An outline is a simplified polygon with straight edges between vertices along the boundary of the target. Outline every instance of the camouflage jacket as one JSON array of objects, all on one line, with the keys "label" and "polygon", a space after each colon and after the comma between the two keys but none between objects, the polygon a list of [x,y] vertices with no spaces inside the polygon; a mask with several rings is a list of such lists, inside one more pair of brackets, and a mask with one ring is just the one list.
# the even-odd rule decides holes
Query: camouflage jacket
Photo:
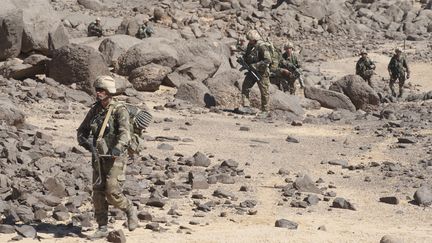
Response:
[{"label": "camouflage jacket", "polygon": [[88,27],[88,36],[97,36],[99,37],[103,35],[102,25],[101,27],[101,25],[96,23],[97,22],[91,22]]},{"label": "camouflage jacket", "polygon": [[362,58],[362,57],[357,61],[356,66],[356,74],[360,76],[364,76],[368,70],[374,70],[375,68],[375,64],[368,58]]},{"label": "camouflage jacket", "polygon": [[[90,137],[94,147],[97,147],[100,154],[110,154],[114,147],[123,153],[126,152],[131,140],[131,129],[129,119],[129,114],[125,106],[121,105],[113,99],[108,106],[104,108],[101,106],[100,102],[96,102],[90,109],[85,118],[77,130],[77,140],[80,145],[84,144]],[[106,144],[103,146],[98,146],[101,144],[96,144],[96,141],[103,122],[108,111],[109,106],[113,106],[113,109],[104,133],[101,143]],[[106,151],[101,151],[98,147],[106,147]]]},{"label": "camouflage jacket", "polygon": [[272,63],[272,58],[271,51],[268,44],[268,43],[265,42],[260,40],[254,45],[248,44],[245,53],[243,57],[248,64],[251,64],[256,67],[257,71],[263,74],[267,72],[268,73],[269,72],[268,68]]},{"label": "camouflage jacket", "polygon": [[388,70],[391,74],[392,75],[398,76],[401,75],[405,75],[405,72],[409,73],[409,68],[407,63],[406,58],[404,55],[400,55],[399,57],[396,55],[394,55],[391,59],[389,64],[388,65]]},{"label": "camouflage jacket", "polygon": [[291,66],[295,68],[296,69],[300,68],[300,65],[297,57],[294,53],[290,53],[292,54],[288,56],[288,55],[286,52],[282,54],[281,66],[284,67],[289,67]]},{"label": "camouflage jacket", "polygon": [[154,32],[153,28],[149,26],[143,25],[141,25],[137,32],[136,37],[140,39],[151,37],[151,36]]}]

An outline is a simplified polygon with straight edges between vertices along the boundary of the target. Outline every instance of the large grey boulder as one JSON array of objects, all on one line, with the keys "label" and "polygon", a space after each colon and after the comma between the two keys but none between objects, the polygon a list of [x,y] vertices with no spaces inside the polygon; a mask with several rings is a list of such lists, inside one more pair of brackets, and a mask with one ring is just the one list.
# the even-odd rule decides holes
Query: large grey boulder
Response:
[{"label": "large grey boulder", "polygon": [[129,77],[129,80],[135,89],[139,91],[146,91],[153,92],[159,89],[159,87],[162,83],[163,80],[167,74],[171,72],[171,69],[172,68],[156,64],[150,63],[150,64],[134,69]]},{"label": "large grey boulder", "polygon": [[146,38],[140,43],[133,46],[118,58],[119,69],[117,71],[120,75],[129,76],[132,71],[137,68],[152,63],[158,64],[172,68],[178,64],[179,57],[177,52],[171,41],[167,39],[159,38]]},{"label": "large grey boulder", "polygon": [[21,80],[23,80],[27,78],[31,78],[38,74],[45,74],[46,70],[46,65],[50,59],[40,54],[35,54],[30,56],[24,60],[18,59],[17,58],[6,61],[0,68],[0,74],[7,78],[11,78]]},{"label": "large grey boulder", "polygon": [[215,106],[215,102],[209,90],[203,83],[190,81],[182,84],[179,87],[176,94],[175,93],[175,98],[189,102],[196,105],[208,107]]},{"label": "large grey boulder", "polygon": [[351,101],[357,109],[363,109],[370,105],[379,105],[380,101],[378,94],[358,75],[347,75],[332,84],[329,88],[330,90],[342,93],[349,97]]},{"label": "large grey boulder", "polygon": [[141,40],[137,39],[137,38],[126,35],[115,35],[107,38],[103,40],[100,44],[98,49],[103,55],[109,66],[110,65],[114,65],[119,57],[121,55],[126,52],[129,48],[141,42]]},{"label": "large grey boulder", "polygon": [[13,9],[12,3],[11,5],[5,4],[7,5],[2,6],[2,10],[0,10],[0,61],[10,58],[18,56],[21,50],[23,29],[24,29],[23,18],[23,12],[17,9]]},{"label": "large grey boulder", "polygon": [[98,0],[78,0],[77,2],[81,5],[88,9],[96,11],[101,11],[106,9],[108,7]]},{"label": "large grey boulder", "polygon": [[49,63],[49,71],[48,76],[54,79],[61,84],[69,85],[75,83],[77,84],[77,88],[91,94],[94,92],[93,85],[95,79],[101,75],[109,75],[109,70],[107,65],[104,61],[102,54],[90,47],[84,46],[82,45],[70,44],[55,51],[53,55],[52,59]]},{"label": "large grey boulder", "polygon": [[432,188],[431,188],[427,186],[422,186],[415,192],[414,197],[415,202],[419,205],[422,205],[427,206],[432,204]]},{"label": "large grey boulder", "polygon": [[234,108],[238,107],[241,103],[241,92],[237,85],[238,80],[242,78],[242,74],[236,70],[232,69],[221,73],[212,78],[205,80],[204,83],[208,88],[215,100],[215,106],[221,106],[227,108]]},{"label": "large grey boulder", "polygon": [[300,103],[300,101],[299,97],[285,93],[271,86],[270,91],[270,109],[275,111],[279,111],[288,112],[293,114],[299,117],[303,116],[305,113]]},{"label": "large grey boulder", "polygon": [[0,96],[0,121],[4,121],[6,124],[15,126],[23,124],[25,120],[25,114],[13,103],[6,97]]},{"label": "large grey boulder", "polygon": [[52,7],[49,0],[5,0],[14,3],[17,9],[22,9],[23,13],[24,32],[23,33],[21,52],[28,53],[34,51],[39,52],[48,56],[50,50],[56,49],[69,43],[67,32],[62,23],[59,17]]},{"label": "large grey boulder", "polygon": [[329,90],[318,88],[311,86],[306,86],[304,92],[305,97],[314,100],[318,101],[321,105],[323,107],[331,109],[344,109],[352,111],[355,111],[356,109],[349,98],[345,95],[341,93]]}]

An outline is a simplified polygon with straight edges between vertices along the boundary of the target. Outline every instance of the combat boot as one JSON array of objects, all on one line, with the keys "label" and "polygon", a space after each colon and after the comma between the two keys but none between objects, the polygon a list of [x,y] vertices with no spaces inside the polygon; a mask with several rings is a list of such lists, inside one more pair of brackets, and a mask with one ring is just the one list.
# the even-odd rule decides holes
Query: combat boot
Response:
[{"label": "combat boot", "polygon": [[399,96],[397,97],[401,98],[403,95],[403,87],[400,87],[399,90]]},{"label": "combat boot", "polygon": [[392,85],[390,85],[390,88],[392,96],[395,97],[397,96],[395,90],[394,91],[394,86]]},{"label": "combat boot", "polygon": [[101,226],[99,226],[97,230],[96,230],[94,234],[89,237],[90,240],[94,240],[103,238],[107,237],[109,233],[108,230],[107,226],[105,225]]},{"label": "combat boot", "polygon": [[128,227],[129,231],[133,231],[138,227],[138,223],[137,210],[135,207],[136,206],[131,205],[126,211],[128,222]]}]

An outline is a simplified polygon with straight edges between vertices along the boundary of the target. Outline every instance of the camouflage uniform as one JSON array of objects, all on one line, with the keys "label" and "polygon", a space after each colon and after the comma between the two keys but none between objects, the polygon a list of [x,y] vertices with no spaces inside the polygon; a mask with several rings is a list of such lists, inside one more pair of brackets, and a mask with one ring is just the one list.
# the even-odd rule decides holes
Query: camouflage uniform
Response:
[{"label": "camouflage uniform", "polygon": [[398,48],[396,51],[397,54],[393,55],[388,65],[388,69],[390,76],[390,88],[393,96],[396,96],[396,93],[394,89],[394,84],[398,79],[399,83],[399,97],[401,97],[403,93],[403,86],[405,82],[405,80],[409,78],[410,72],[406,59],[406,58],[401,52]]},{"label": "camouflage uniform", "polygon": [[[107,107],[103,108],[98,101],[93,105],[80,126],[77,131],[78,142],[81,145],[85,144],[89,137],[92,137],[91,142],[96,145],[96,140],[108,110],[109,106],[113,106],[113,110],[100,144],[96,146],[100,157],[101,183],[97,185],[96,181],[99,177],[98,173],[99,169],[95,159],[92,160],[93,174],[93,201],[95,209],[95,216],[96,220],[99,225],[107,225],[108,221],[108,203],[124,211],[128,211],[133,205],[125,196],[122,192],[120,182],[124,181],[125,177],[124,173],[127,160],[127,149],[131,138],[130,131],[129,114],[127,110],[124,106],[119,106],[115,101],[111,101]],[[102,156],[112,154],[113,149],[121,152],[120,156],[116,157],[106,156]]]},{"label": "camouflage uniform", "polygon": [[260,90],[261,96],[261,109],[264,113],[269,111],[269,88],[270,84],[269,75],[269,66],[272,62],[271,55],[268,45],[262,40],[258,40],[255,45],[248,44],[244,57],[247,63],[257,70],[257,73],[261,76],[261,80],[256,80],[250,72],[246,74],[242,87],[242,98],[243,106],[250,106],[249,94],[252,87],[257,83]]},{"label": "camouflage uniform", "polygon": [[280,67],[283,68],[287,69],[292,74],[287,78],[283,78],[282,82],[281,83],[282,89],[284,92],[289,91],[291,95],[296,93],[295,81],[299,78],[300,78],[300,73],[298,70],[300,67],[297,56],[292,52],[289,54],[285,52],[285,53],[282,54],[282,59],[280,63]]},{"label": "camouflage uniform", "polygon": [[136,37],[140,39],[142,39],[146,38],[151,37],[151,36],[154,32],[153,28],[144,24],[142,25],[141,25],[137,32]]},{"label": "camouflage uniform", "polygon": [[373,87],[371,79],[373,74],[373,70],[375,69],[375,64],[367,57],[362,57],[357,61],[356,66],[356,75],[358,75],[362,77],[369,85],[369,86]]},{"label": "camouflage uniform", "polygon": [[[120,209],[126,212],[127,217],[128,229],[131,231],[135,230],[138,226],[137,210],[122,192],[120,182],[125,180],[124,172],[126,167],[127,157],[127,152],[130,145],[132,126],[129,120],[130,115],[125,105],[113,101],[112,96],[116,94],[115,81],[111,76],[99,76],[94,83],[97,102],[93,105],[80,126],[77,130],[77,138],[80,145],[92,152],[93,157],[92,161],[93,173],[93,201],[95,209],[95,217],[99,227],[97,231],[89,239],[96,239],[106,237],[108,234],[107,222],[108,224],[108,204],[111,204]],[[105,119],[111,111],[105,124]],[[105,130],[101,133],[105,125]]]},{"label": "camouflage uniform", "polygon": [[88,27],[88,35],[89,37],[94,36],[101,37],[103,34],[102,26],[97,22],[91,22]]}]

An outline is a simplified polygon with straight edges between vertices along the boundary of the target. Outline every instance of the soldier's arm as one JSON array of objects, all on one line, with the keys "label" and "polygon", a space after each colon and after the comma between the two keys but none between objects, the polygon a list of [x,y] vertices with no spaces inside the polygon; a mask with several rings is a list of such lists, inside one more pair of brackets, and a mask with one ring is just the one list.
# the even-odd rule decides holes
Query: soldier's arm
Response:
[{"label": "soldier's arm", "polygon": [[258,52],[259,50],[259,56],[263,57],[262,58],[262,60],[258,60],[260,61],[257,63],[257,69],[261,71],[265,71],[266,68],[270,65],[272,60],[270,51],[269,51],[267,47],[263,46],[259,46]]},{"label": "soldier's arm", "polygon": [[405,67],[407,74],[411,73],[410,72],[410,70],[408,64],[406,60],[406,58],[404,58],[403,63],[404,68]]},{"label": "soldier's arm", "polygon": [[128,147],[131,139],[130,130],[129,114],[126,108],[124,107],[119,107],[116,111],[114,115],[117,130],[116,133],[116,142],[114,145],[113,150],[117,150],[123,153]]},{"label": "soldier's arm", "polygon": [[90,124],[91,120],[94,115],[94,108],[92,107],[89,111],[81,124],[77,130],[77,140],[79,145],[85,147],[87,150],[87,143],[91,142],[92,141],[88,141],[90,133]]},{"label": "soldier's arm", "polygon": [[388,71],[390,75],[392,73],[392,69],[394,65],[394,58],[392,57],[388,65]]},{"label": "soldier's arm", "polygon": [[361,71],[361,68],[360,61],[361,60],[357,61],[356,66],[356,75],[360,75]]}]

